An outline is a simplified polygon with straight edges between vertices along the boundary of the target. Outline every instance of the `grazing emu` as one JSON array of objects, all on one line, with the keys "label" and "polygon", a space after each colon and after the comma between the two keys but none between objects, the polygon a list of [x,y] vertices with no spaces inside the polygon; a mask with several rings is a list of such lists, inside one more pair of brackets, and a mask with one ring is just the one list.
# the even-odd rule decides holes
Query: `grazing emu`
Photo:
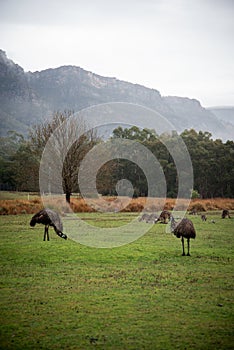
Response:
[{"label": "grazing emu", "polygon": [[67,236],[62,232],[63,228],[63,227],[59,214],[50,209],[47,208],[40,211],[33,216],[30,222],[30,226],[34,227],[37,223],[45,225],[44,237],[44,241],[47,239],[49,242],[49,234],[48,229],[49,231],[49,226],[52,226],[58,236],[64,239],[67,239]]},{"label": "grazing emu", "polygon": [[204,214],[202,214],[201,217],[202,221],[206,221],[207,219],[206,215]]},{"label": "grazing emu", "polygon": [[151,222],[155,223],[158,217],[157,218],[157,214],[151,213],[153,214],[150,214],[148,218],[146,220],[147,223]]},{"label": "grazing emu", "polygon": [[197,213],[197,209],[192,209],[189,213],[189,215],[197,215],[198,211]]},{"label": "grazing emu", "polygon": [[170,222],[171,220],[171,230],[177,238],[180,238],[181,236],[182,248],[182,255],[185,256],[184,242],[184,238],[188,239],[187,240],[187,245],[188,249],[187,256],[190,256],[190,238],[195,239],[196,235],[196,232],[193,224],[192,221],[186,218],[183,219],[177,223],[176,222],[173,216],[171,214]]},{"label": "grazing emu", "polygon": [[157,223],[159,221],[164,224],[167,224],[167,218],[169,221],[171,217],[171,213],[169,211],[163,210],[165,211],[162,211],[158,219],[154,221],[156,222],[154,223]]},{"label": "grazing emu", "polygon": [[231,218],[229,212],[229,210],[223,210],[222,213],[222,219],[227,218],[225,217]]},{"label": "grazing emu", "polygon": [[137,220],[140,222],[146,220],[148,220],[149,215],[145,213]]},{"label": "grazing emu", "polygon": [[139,222],[144,221],[147,223],[153,222],[154,224],[157,219],[157,214],[151,213],[153,214],[148,214],[144,213],[138,220]]}]

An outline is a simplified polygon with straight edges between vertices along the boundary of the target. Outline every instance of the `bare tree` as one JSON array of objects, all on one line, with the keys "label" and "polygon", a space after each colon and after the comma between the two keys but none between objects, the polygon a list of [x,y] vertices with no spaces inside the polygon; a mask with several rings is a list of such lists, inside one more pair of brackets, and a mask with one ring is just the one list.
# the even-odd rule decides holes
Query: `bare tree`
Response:
[{"label": "bare tree", "polygon": [[73,115],[73,111],[66,111],[62,112],[56,112],[50,121],[44,122],[33,127],[30,132],[30,141],[34,150],[37,152],[40,158],[46,146],[47,155],[43,159],[45,163],[43,168],[44,174],[44,185],[48,183],[47,192],[60,193],[60,189],[61,177],[62,179],[62,189],[66,196],[66,200],[69,204],[72,192],[79,190],[78,179],[78,174],[80,163],[85,155],[97,142],[97,138],[96,134],[92,129],[90,130],[83,119]]}]

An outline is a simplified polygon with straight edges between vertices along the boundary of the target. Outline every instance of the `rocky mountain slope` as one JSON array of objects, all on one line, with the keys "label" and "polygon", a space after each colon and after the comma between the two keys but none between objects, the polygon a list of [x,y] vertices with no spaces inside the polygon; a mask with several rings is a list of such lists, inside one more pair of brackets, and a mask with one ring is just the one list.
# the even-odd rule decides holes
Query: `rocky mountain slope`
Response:
[{"label": "rocky mountain slope", "polygon": [[226,122],[234,125],[234,107],[211,107],[207,109],[212,112],[218,118]]},{"label": "rocky mountain slope", "polygon": [[38,72],[24,72],[23,68],[8,59],[4,51],[0,50],[0,123],[1,135],[6,135],[8,130],[15,130],[21,133],[26,133],[29,126],[37,123],[46,118],[49,118],[54,111],[68,109],[76,111],[95,104],[110,102],[127,102],[139,104],[153,109],[159,112],[173,124],[175,129],[180,132],[187,128],[193,128],[197,130],[208,131],[212,133],[213,137],[227,139],[233,138],[233,130],[230,130],[230,125],[223,121],[211,110],[207,110],[201,106],[200,102],[193,99],[178,97],[161,97],[159,91],[113,78],[100,76],[76,66],[63,66],[58,68],[45,70]]}]

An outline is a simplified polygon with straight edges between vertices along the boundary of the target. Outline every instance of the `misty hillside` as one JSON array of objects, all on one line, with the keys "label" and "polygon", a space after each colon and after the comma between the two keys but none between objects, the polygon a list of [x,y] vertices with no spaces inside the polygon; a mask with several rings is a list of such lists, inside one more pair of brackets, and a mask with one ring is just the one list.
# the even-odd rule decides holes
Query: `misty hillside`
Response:
[{"label": "misty hillside", "polygon": [[68,109],[77,111],[95,104],[110,102],[127,102],[134,103],[154,109],[163,115],[173,124],[175,129],[180,132],[187,128],[211,132],[214,138],[219,138],[228,139],[233,138],[233,134],[234,126],[227,124],[225,120],[211,110],[208,110],[202,107],[199,101],[192,99],[172,96],[164,97],[160,95],[159,91],[113,78],[100,76],[76,66],[64,66],[53,69],[48,69],[37,72],[24,72],[23,68],[8,59],[4,51],[0,50],[0,121],[1,135],[6,135],[8,130],[15,130],[22,133],[26,133],[29,126],[39,122],[44,119],[48,119],[54,111]]},{"label": "misty hillside", "polygon": [[215,116],[221,120],[225,121],[234,125],[234,107],[210,107],[209,109]]}]

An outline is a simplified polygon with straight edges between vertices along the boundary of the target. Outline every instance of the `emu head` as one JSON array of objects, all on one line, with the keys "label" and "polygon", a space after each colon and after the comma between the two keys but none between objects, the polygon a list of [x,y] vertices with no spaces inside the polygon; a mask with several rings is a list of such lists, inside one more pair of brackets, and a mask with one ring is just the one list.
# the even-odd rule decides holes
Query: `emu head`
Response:
[{"label": "emu head", "polygon": [[36,219],[34,218],[32,218],[30,222],[30,226],[33,227],[36,225]]},{"label": "emu head", "polygon": [[67,235],[62,232],[61,230],[57,229],[58,228],[54,225],[52,225],[54,229],[57,234],[57,235],[66,240],[67,239]]},{"label": "emu head", "polygon": [[61,238],[62,238],[66,240],[67,239],[67,235],[63,233],[62,232]]}]

